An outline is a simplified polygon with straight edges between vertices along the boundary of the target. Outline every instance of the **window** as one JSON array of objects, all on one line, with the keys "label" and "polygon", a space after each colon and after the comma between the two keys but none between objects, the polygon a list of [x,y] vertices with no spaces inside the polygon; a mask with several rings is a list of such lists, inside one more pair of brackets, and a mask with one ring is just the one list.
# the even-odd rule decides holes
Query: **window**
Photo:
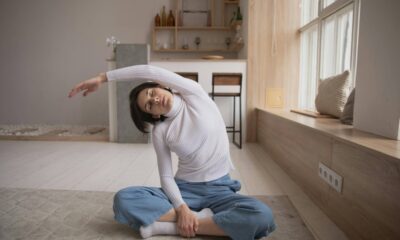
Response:
[{"label": "window", "polygon": [[323,8],[325,8],[329,6],[337,0],[323,0]]},{"label": "window", "polygon": [[302,33],[301,38],[301,57],[300,64],[301,62],[300,71],[300,75],[301,73],[299,88],[300,86],[300,93],[304,95],[300,99],[299,105],[300,104],[301,108],[310,109],[314,108],[313,104],[317,87],[316,75],[317,57],[317,39],[318,35],[317,26],[313,26]]},{"label": "window", "polygon": [[301,22],[302,26],[303,26],[308,23],[312,20],[316,18],[318,15],[318,0],[302,0],[302,12],[301,16],[302,16]]},{"label": "window", "polygon": [[[299,108],[306,109],[315,110],[314,101],[317,92],[319,79],[323,79],[340,73],[349,69],[354,77],[355,65],[355,26],[358,24],[354,20],[358,13],[358,0],[302,0],[302,15],[301,40],[301,45],[299,103]],[[352,79],[352,84],[354,87],[354,82]]]}]

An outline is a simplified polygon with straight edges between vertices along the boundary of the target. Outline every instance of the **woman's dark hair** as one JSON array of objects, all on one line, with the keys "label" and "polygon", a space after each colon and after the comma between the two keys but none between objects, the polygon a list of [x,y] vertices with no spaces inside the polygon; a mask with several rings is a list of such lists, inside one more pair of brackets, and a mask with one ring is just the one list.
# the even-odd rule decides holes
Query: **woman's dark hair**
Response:
[{"label": "woman's dark hair", "polygon": [[[147,129],[148,125],[149,124],[153,124],[159,121],[163,121],[167,118],[161,114],[160,118],[153,118],[153,116],[152,115],[141,110],[139,107],[137,99],[140,92],[145,89],[148,88],[154,88],[159,87],[161,86],[157,83],[151,82],[146,82],[137,86],[133,89],[131,91],[129,96],[130,102],[130,111],[131,117],[135,125],[140,131],[144,133],[148,133]],[[164,88],[167,90],[171,92],[172,94],[172,91],[168,88]]]}]

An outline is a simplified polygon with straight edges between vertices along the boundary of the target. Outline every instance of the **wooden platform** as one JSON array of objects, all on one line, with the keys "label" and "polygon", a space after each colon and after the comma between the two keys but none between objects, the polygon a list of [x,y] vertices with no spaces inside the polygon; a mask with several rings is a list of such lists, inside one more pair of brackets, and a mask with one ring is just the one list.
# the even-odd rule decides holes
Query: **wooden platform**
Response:
[{"label": "wooden platform", "polygon": [[311,117],[316,118],[334,118],[334,117],[329,115],[321,114],[317,112],[308,110],[300,109],[292,109],[289,111],[296,113]]},{"label": "wooden platform", "polygon": [[[400,141],[389,139],[355,129],[351,126],[340,124],[339,119],[321,119],[308,117],[282,110],[269,110],[257,109],[257,140],[279,165],[336,224],[345,232],[350,239],[400,239],[400,219],[398,215],[400,211],[400,172]],[[343,187],[340,193],[334,190],[318,176],[318,166],[320,162],[327,166],[343,177]]]}]

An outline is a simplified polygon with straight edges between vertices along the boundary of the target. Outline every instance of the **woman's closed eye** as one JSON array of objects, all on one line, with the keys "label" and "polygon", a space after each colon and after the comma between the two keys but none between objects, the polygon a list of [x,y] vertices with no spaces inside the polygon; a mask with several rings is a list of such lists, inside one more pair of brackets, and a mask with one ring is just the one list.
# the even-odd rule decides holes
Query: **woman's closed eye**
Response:
[{"label": "woman's closed eye", "polygon": [[[146,105],[145,108],[148,112],[149,111],[151,110],[152,104],[150,100],[149,100]],[[147,91],[147,95],[149,99],[153,96],[154,92],[153,94],[153,89],[148,89]]]},{"label": "woman's closed eye", "polygon": [[153,97],[154,93],[154,90],[152,89],[148,89],[147,93],[148,97]]},{"label": "woman's closed eye", "polygon": [[146,105],[146,110],[149,111],[150,111],[152,107],[152,103],[149,101]]}]

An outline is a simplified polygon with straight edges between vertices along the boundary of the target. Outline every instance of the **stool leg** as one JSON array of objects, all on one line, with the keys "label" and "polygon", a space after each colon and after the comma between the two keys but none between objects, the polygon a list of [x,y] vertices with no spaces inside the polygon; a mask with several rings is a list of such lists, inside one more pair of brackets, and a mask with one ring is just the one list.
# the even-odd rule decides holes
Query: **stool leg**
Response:
[{"label": "stool leg", "polygon": [[241,94],[239,97],[239,115],[240,113],[239,120],[240,125],[239,136],[240,138],[239,143],[240,141],[239,148],[243,147],[242,146],[242,109]]},{"label": "stool leg", "polygon": [[235,131],[236,131],[235,127],[236,123],[235,125],[236,121],[235,120],[236,111],[235,113],[236,106],[235,101],[236,103],[236,98],[234,95],[233,100],[233,126],[232,124],[233,128],[232,134],[233,134],[232,138],[232,142],[235,143]]}]

